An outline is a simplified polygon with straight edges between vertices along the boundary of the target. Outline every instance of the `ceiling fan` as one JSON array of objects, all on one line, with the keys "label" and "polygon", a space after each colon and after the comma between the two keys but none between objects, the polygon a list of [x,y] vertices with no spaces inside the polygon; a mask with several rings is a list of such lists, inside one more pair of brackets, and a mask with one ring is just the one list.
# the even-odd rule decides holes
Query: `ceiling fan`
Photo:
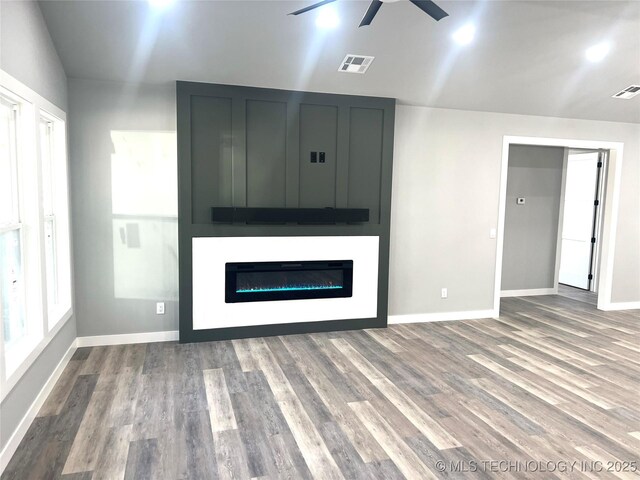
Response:
[{"label": "ceiling fan", "polygon": [[[449,15],[431,0],[408,0],[413,4],[429,15],[437,21]],[[370,25],[375,16],[383,3],[392,3],[400,0],[372,0],[364,16],[359,25],[359,27]],[[309,11],[335,1],[337,0],[323,0],[319,2],[291,13],[289,15],[298,15]]]}]

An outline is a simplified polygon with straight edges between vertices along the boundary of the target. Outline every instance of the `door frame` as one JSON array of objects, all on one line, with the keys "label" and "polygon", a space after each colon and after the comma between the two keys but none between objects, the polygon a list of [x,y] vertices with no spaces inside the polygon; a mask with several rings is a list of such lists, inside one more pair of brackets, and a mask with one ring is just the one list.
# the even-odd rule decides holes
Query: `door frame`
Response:
[{"label": "door frame", "polygon": [[503,142],[500,183],[497,244],[496,249],[496,261],[494,291],[494,310],[498,316],[500,307],[504,236],[509,149],[511,145],[555,146],[572,149],[608,150],[609,154],[605,182],[605,190],[603,196],[604,209],[602,213],[602,235],[600,245],[600,253],[597,263],[599,273],[597,289],[598,293],[597,308],[601,310],[613,310],[611,303],[613,270],[617,227],[624,143],[620,142],[599,141],[538,137],[516,136],[503,136]]}]

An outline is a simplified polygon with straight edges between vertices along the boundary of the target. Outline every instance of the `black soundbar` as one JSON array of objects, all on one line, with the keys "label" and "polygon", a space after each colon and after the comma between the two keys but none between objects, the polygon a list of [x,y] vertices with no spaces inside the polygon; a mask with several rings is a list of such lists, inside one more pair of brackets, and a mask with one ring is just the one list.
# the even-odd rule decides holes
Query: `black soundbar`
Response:
[{"label": "black soundbar", "polygon": [[288,223],[315,224],[360,223],[369,222],[369,209],[331,208],[263,208],[241,207],[211,207],[212,221],[218,223],[276,224]]}]

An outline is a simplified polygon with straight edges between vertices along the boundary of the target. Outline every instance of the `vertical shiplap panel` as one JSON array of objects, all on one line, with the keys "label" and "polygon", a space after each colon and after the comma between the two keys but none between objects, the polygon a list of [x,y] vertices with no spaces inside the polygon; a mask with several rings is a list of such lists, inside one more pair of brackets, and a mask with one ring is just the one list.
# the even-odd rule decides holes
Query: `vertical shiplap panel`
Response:
[{"label": "vertical shiplap panel", "polygon": [[286,149],[286,206],[290,208],[294,208],[299,206],[299,182],[300,160],[300,130],[299,126],[300,108],[300,104],[292,99],[287,102],[287,126]]},{"label": "vertical shiplap panel", "polygon": [[247,172],[246,181],[247,207],[286,207],[286,147],[287,125],[287,103],[266,101],[248,100],[246,104],[246,150]]},{"label": "vertical shiplap panel", "polygon": [[[300,109],[300,139],[299,206],[312,208],[335,207],[336,201],[336,176],[338,107],[330,105],[319,105],[301,104]],[[325,152],[325,163],[310,163],[310,152]]]},{"label": "vertical shiplap panel", "polygon": [[370,223],[380,224],[380,207],[382,152],[382,137],[384,113],[383,109],[361,108],[352,107],[350,111],[348,185],[348,208],[370,208]]},{"label": "vertical shiplap panel", "polygon": [[210,207],[215,206],[232,206],[232,133],[231,114],[232,102],[230,98],[199,96],[191,96],[191,145],[192,215],[193,223],[210,223]]},{"label": "vertical shiplap panel", "polygon": [[348,197],[349,181],[348,174],[349,170],[350,142],[350,106],[341,104],[338,111],[337,136],[336,182],[336,208],[347,208],[348,204]]},{"label": "vertical shiplap panel", "polygon": [[231,167],[232,171],[232,205],[236,207],[243,207],[247,206],[247,195],[246,186],[247,169],[246,146],[246,104],[249,98],[241,92],[232,94],[232,109],[231,113],[232,129],[232,163]]}]

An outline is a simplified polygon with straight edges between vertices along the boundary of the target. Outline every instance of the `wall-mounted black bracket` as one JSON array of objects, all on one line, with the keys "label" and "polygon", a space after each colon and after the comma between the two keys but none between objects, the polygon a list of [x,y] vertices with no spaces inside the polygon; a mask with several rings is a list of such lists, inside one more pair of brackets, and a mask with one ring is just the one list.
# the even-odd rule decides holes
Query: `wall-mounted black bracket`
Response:
[{"label": "wall-mounted black bracket", "polygon": [[264,208],[242,207],[211,207],[211,220],[215,223],[237,223],[260,224],[276,224],[291,223],[325,225],[341,223],[364,223],[369,221],[369,209],[331,208]]}]

